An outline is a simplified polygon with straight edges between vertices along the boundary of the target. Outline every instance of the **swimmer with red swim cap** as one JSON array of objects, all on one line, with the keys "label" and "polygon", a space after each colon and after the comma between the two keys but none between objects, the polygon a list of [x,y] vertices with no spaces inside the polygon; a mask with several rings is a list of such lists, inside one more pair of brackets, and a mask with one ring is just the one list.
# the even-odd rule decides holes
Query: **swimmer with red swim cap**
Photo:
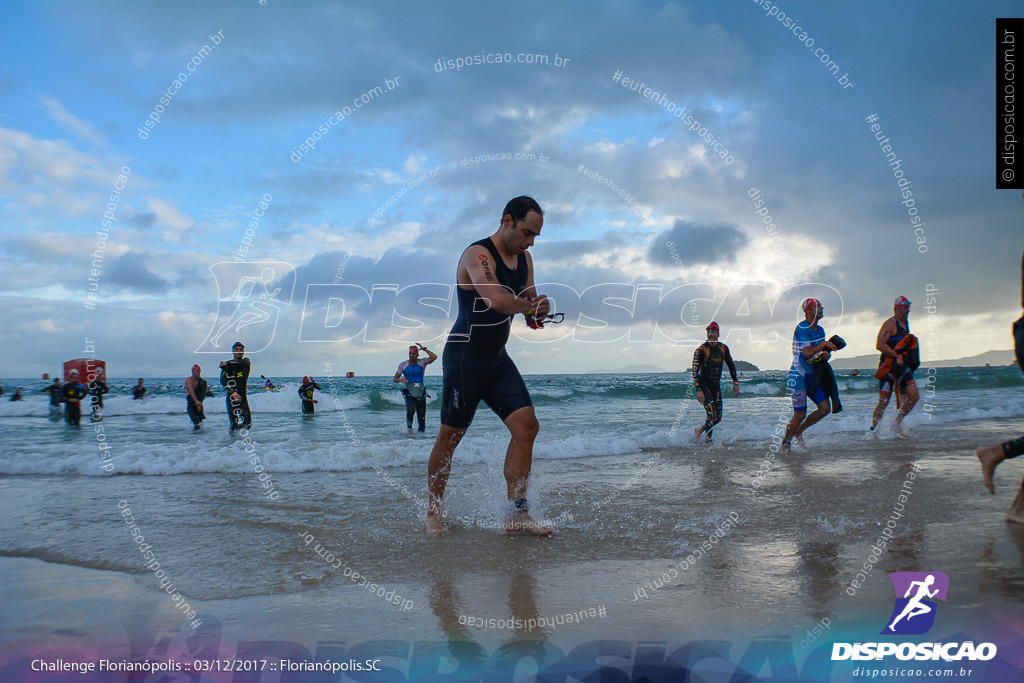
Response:
[{"label": "swimmer with red swim cap", "polygon": [[877,336],[876,348],[881,354],[879,361],[879,370],[875,375],[879,382],[879,400],[873,412],[871,428],[873,433],[881,419],[893,392],[897,393],[897,405],[899,410],[892,428],[901,437],[909,436],[901,427],[902,421],[919,400],[919,393],[913,374],[921,362],[916,337],[910,333],[908,318],[912,302],[904,296],[899,296],[894,299],[893,309],[894,315],[886,320],[881,327]]},{"label": "swimmer with red swim cap", "polygon": [[[810,363],[812,358],[818,361],[828,361],[831,353],[837,349],[836,345],[831,341],[826,340],[825,330],[817,324],[824,315],[824,308],[818,299],[808,298],[803,301],[801,306],[806,319],[799,323],[794,331],[793,342],[794,359],[787,382],[792,393],[792,402],[794,414],[787,426],[782,445],[781,452],[789,452],[793,438],[803,446],[802,433],[831,412],[830,400],[822,386],[812,387],[814,374],[814,370]],[[808,398],[813,402],[817,408],[811,415],[806,415]],[[815,389],[814,395],[808,397],[808,391],[811,387]]]},{"label": "swimmer with red swim cap", "polygon": [[313,398],[315,390],[322,390],[322,387],[312,378],[308,376],[303,376],[301,385],[297,391],[301,401],[302,413],[305,415],[313,415],[315,411],[315,405],[318,401]]}]

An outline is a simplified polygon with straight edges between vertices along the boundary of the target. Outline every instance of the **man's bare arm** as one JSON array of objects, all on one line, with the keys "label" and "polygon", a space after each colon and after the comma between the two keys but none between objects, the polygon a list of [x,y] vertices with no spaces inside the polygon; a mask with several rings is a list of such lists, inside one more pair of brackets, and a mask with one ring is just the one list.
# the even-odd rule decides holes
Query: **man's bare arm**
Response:
[{"label": "man's bare arm", "polygon": [[896,332],[895,323],[889,318],[881,327],[876,342],[876,349],[887,356],[899,359],[899,354],[893,348],[888,345],[887,340]]},{"label": "man's bare arm", "polygon": [[805,359],[809,359],[817,353],[821,351],[829,351],[828,355],[826,355],[825,360],[830,359],[830,351],[835,349],[835,345],[826,340],[816,345],[803,347],[801,351]]},{"label": "man's bare arm", "polygon": [[[481,298],[485,299],[489,307],[502,314],[511,315],[532,310],[536,313],[540,305],[539,301],[531,302],[517,296],[506,287],[498,282],[494,260],[489,251],[481,246],[472,246],[465,251],[459,265],[459,284],[471,284]],[[470,281],[464,282],[463,274]]]},{"label": "man's bare arm", "polygon": [[429,365],[437,360],[438,356],[434,353],[421,344],[418,344],[420,350],[424,352],[428,355],[428,359],[424,365]]}]

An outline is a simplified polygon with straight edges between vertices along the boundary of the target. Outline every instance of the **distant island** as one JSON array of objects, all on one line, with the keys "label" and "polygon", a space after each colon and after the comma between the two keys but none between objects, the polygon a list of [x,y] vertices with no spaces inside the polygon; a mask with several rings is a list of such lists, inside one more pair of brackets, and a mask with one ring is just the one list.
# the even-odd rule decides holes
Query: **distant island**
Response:
[{"label": "distant island", "polygon": [[[973,356],[956,359],[935,361],[925,361],[926,355],[922,353],[922,365],[937,367],[979,367],[988,364],[992,366],[1002,366],[1015,364],[1015,357],[1012,350],[994,350]],[[871,355],[858,356],[850,358],[842,358],[841,353],[833,355],[830,364],[835,369],[864,369],[877,367],[880,354],[876,353]]]},{"label": "distant island", "polygon": [[[673,374],[668,371],[658,366],[646,364],[635,364],[613,369],[602,369],[589,371],[585,374],[649,374],[653,373],[664,374]],[[745,361],[735,360],[735,365],[738,372],[747,371],[757,371],[760,369],[753,364]],[[689,363],[684,370],[689,372]],[[675,373],[680,372],[677,369]]]}]

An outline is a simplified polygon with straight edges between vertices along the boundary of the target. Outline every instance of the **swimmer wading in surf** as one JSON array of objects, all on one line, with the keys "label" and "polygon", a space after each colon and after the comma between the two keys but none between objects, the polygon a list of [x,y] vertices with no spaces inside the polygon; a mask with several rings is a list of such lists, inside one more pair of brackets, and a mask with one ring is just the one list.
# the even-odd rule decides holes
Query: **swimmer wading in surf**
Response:
[{"label": "swimmer wading in surf", "polygon": [[244,345],[239,341],[232,346],[233,360],[220,362],[221,372],[220,383],[227,388],[226,404],[230,422],[230,429],[232,433],[238,429],[248,429],[251,425],[252,419],[247,397],[247,382],[250,372],[250,359],[244,358]]},{"label": "swimmer wading in surf", "polygon": [[534,199],[522,196],[509,201],[504,208],[498,230],[492,235],[470,245],[462,254],[457,269],[458,316],[449,335],[442,355],[443,373],[441,424],[428,464],[429,505],[425,522],[428,533],[446,533],[442,504],[454,452],[472,421],[481,399],[503,422],[511,434],[504,465],[509,504],[505,525],[506,531],[546,535],[554,532],[529,516],[526,497],[532,462],[533,445],[539,426],[526,384],[505,348],[513,315],[523,313],[531,327],[541,327],[550,310],[549,300],[535,291],[532,259],[527,252],[543,227],[543,211]]}]

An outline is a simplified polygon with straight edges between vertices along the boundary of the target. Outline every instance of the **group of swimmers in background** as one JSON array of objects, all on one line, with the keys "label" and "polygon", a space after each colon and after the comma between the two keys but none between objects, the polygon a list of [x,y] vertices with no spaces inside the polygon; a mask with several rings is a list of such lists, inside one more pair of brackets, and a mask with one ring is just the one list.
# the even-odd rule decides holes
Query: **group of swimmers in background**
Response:
[{"label": "group of swimmers in background", "polygon": [[[824,329],[818,325],[825,312],[820,301],[809,297],[801,304],[806,318],[795,328],[793,340],[793,362],[788,380],[794,414],[787,427],[782,446],[784,452],[791,450],[793,438],[803,447],[802,433],[830,413],[842,411],[835,375],[828,362],[832,352],[845,347],[845,341],[835,335],[826,341]],[[878,334],[876,347],[881,353],[878,372],[874,375],[880,382],[879,401],[873,413],[870,430],[873,436],[892,395],[896,391],[899,410],[892,428],[902,437],[909,436],[902,430],[901,423],[920,397],[912,374],[920,363],[916,337],[910,334],[908,318],[911,302],[901,295],[894,301],[894,315],[884,322]],[[722,420],[722,396],[720,384],[723,364],[728,368],[732,380],[733,396],[739,397],[739,385],[735,365],[728,347],[719,340],[720,328],[717,322],[712,322],[706,327],[707,340],[694,351],[691,372],[697,400],[705,407],[706,419],[703,425],[694,428],[694,442],[703,437],[706,444],[711,444],[713,428]],[[808,396],[817,407],[811,415],[806,415]]]},{"label": "group of swimmers in background", "polygon": [[[456,272],[458,315],[443,350],[441,424],[427,463],[429,501],[425,522],[428,534],[448,533],[442,503],[455,451],[482,400],[508,428],[510,437],[504,465],[508,499],[506,531],[549,536],[554,530],[530,517],[526,497],[532,465],[533,447],[539,428],[528,387],[505,349],[512,319],[521,313],[531,330],[561,321],[563,314],[552,313],[549,299],[535,290],[532,258],[528,251],[543,228],[543,211],[533,198],[521,195],[506,203],[496,232],[470,245],[461,256]],[[802,433],[827,415],[841,410],[835,376],[828,362],[832,353],[847,345],[837,336],[828,339],[819,323],[825,312],[820,300],[808,297],[801,304],[806,319],[798,324],[793,335],[793,361],[788,379],[794,413],[785,430],[781,452],[790,452],[794,440],[803,447]],[[893,392],[897,394],[898,413],[892,429],[905,438],[901,423],[920,398],[912,373],[920,364],[916,338],[909,332],[910,301],[901,295],[894,300],[893,314],[880,328],[875,347],[882,353],[875,377],[880,381],[879,401],[872,415],[871,433],[877,428]],[[707,341],[695,351],[691,368],[698,401],[704,406],[708,419],[694,430],[694,440],[711,440],[713,427],[721,421],[722,405],[720,381],[723,362],[730,370],[735,397],[740,389],[729,349],[718,341],[720,329],[714,321],[706,327]],[[393,381],[401,385],[407,408],[407,429],[411,434],[413,414],[419,418],[419,432],[425,432],[425,368],[439,357],[420,344],[409,347],[409,359],[400,364]],[[232,346],[233,359],[219,363],[232,432],[250,428],[252,419],[246,394],[250,365],[240,341]],[[994,494],[993,475],[999,462],[1024,454],[1023,437],[977,450],[985,486]],[[70,382],[49,387],[52,400],[68,404],[69,422],[78,423],[81,403],[88,391],[72,369]],[[211,394],[197,364],[185,384],[190,419],[198,430],[204,418],[203,400]],[[306,376],[298,391],[304,415],[314,412],[314,391],[321,386]],[[1024,316],[1013,326],[1018,364],[1024,369]],[[1024,524],[1024,481],[1006,519]],[[102,406],[103,390],[93,393],[94,406]],[[807,416],[807,398],[817,409]],[[136,390],[144,390],[141,378]]]},{"label": "group of swimmers in background", "polygon": [[[62,384],[59,379],[54,379],[52,384],[41,390],[50,395],[51,419],[59,419],[63,408],[64,421],[70,425],[79,426],[82,415],[82,402],[91,398],[92,420],[101,420],[105,394],[110,393],[110,387],[105,381],[103,368],[98,369],[86,385],[79,380],[79,370],[73,368],[68,373],[68,381]],[[251,416],[247,396],[247,384],[250,368],[250,360],[244,357],[244,345],[239,341],[232,346],[233,359],[220,362],[221,373],[220,382],[227,390],[226,400],[231,432],[251,426]],[[201,366],[192,365],[191,374],[183,383],[186,395],[186,412],[193,424],[193,430],[198,430],[205,419],[204,400],[214,395],[207,382],[201,375]],[[315,390],[323,389],[313,378],[304,377],[298,390],[303,414],[314,415],[316,401],[313,397]],[[130,389],[134,400],[143,400],[147,392],[143,377],[139,378],[137,384]],[[12,400],[22,400],[19,387]],[[276,389],[271,381],[267,379],[265,388]]]},{"label": "group of swimmers in background", "polygon": [[[232,359],[220,362],[219,366],[221,370],[220,381],[226,392],[226,408],[229,416],[230,430],[232,434],[239,430],[247,430],[251,427],[252,417],[247,395],[247,388],[251,367],[251,360],[244,357],[245,349],[243,342],[239,341],[232,345]],[[192,376],[185,381],[187,412],[194,426],[193,430],[198,430],[205,419],[203,404],[205,398],[213,396],[206,381],[201,376],[201,368],[197,365],[192,365]],[[314,391],[323,389],[312,377],[304,376],[301,384],[297,391],[301,404],[302,415],[314,415],[317,401],[314,397]],[[278,389],[272,382],[261,375],[265,382],[264,388],[270,390]]]}]

